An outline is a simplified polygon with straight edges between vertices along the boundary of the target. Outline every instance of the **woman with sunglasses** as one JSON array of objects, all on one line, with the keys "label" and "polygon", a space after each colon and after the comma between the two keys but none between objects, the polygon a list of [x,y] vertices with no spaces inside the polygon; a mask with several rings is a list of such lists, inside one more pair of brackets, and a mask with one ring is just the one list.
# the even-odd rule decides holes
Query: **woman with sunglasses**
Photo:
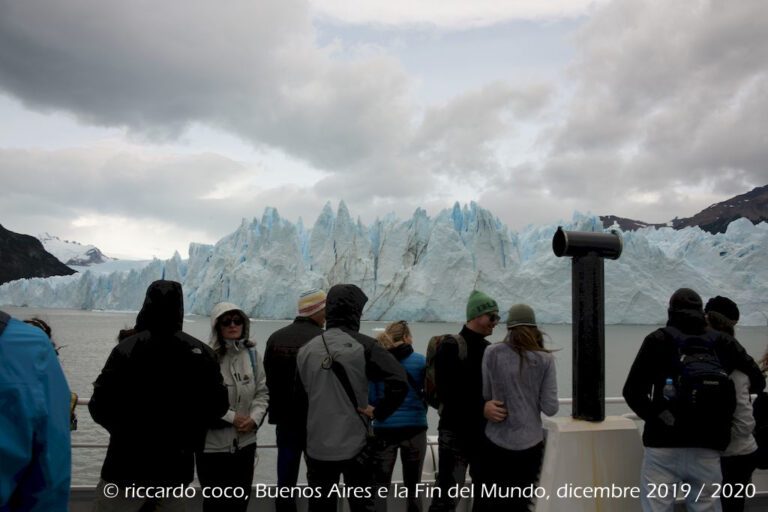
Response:
[{"label": "woman with sunglasses", "polygon": [[[377,336],[377,341],[395,357],[405,369],[409,384],[409,391],[399,408],[383,421],[375,420],[373,424],[376,441],[376,451],[374,463],[374,474],[376,486],[389,488],[398,453],[399,451],[403,467],[403,482],[408,491],[407,512],[421,512],[421,499],[416,496],[416,486],[421,480],[422,468],[426,452],[427,408],[425,404],[423,390],[425,375],[426,360],[424,356],[413,351],[412,344],[413,338],[407,322],[403,320],[389,324],[383,333]],[[374,407],[384,394],[384,384],[371,382],[369,386],[369,403]],[[379,498],[376,492],[375,504],[377,512],[385,512],[387,498]]]},{"label": "woman with sunglasses", "polygon": [[207,433],[204,452],[197,455],[197,472],[203,494],[203,508],[204,512],[221,511],[243,511],[247,509],[253,479],[257,432],[268,407],[268,390],[261,357],[253,348],[256,344],[249,339],[250,320],[244,311],[234,304],[224,302],[215,305],[211,314],[211,345],[218,357],[223,378],[229,394],[230,409]]},{"label": "woman with sunglasses", "polygon": [[483,395],[486,401],[485,414],[488,421],[485,431],[491,453],[484,461],[487,465],[484,484],[497,484],[500,489],[519,489],[515,499],[491,499],[486,507],[490,510],[527,510],[530,500],[519,496],[519,492],[537,482],[543,458],[544,438],[541,417],[541,412],[551,417],[558,412],[556,373],[554,358],[550,350],[544,348],[543,334],[537,326],[534,311],[526,304],[517,304],[509,309],[507,323],[507,335],[503,342],[492,345],[486,349],[482,363]]}]

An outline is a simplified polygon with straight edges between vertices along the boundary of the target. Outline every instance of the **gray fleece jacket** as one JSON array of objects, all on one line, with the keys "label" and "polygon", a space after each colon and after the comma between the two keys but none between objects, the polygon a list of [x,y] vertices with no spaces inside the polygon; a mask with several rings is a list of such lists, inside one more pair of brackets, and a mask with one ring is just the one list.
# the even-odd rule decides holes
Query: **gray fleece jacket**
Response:
[{"label": "gray fleece jacket", "polygon": [[402,365],[372,338],[359,333],[360,318],[367,297],[356,285],[336,285],[329,291],[326,304],[327,332],[311,340],[299,350],[297,357],[296,407],[301,407],[306,414],[307,438],[306,452],[308,456],[314,459],[326,461],[338,461],[352,459],[364,448],[369,427],[368,417],[357,412],[342,384],[330,366],[331,359],[344,368],[358,407],[365,409],[368,404],[368,381],[382,382],[384,390],[383,396],[375,408],[374,417],[382,421],[398,408],[408,392],[408,383]]}]

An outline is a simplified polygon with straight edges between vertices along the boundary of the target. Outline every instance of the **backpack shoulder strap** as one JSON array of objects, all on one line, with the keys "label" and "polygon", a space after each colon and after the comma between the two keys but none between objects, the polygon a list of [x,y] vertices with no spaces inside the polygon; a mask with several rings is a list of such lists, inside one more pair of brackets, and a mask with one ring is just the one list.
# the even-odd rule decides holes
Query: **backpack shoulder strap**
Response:
[{"label": "backpack shoulder strap", "polygon": [[252,349],[248,348],[248,353],[252,368],[254,379],[258,378],[257,377],[256,365],[255,361],[255,357],[254,353]]},{"label": "backpack shoulder strap", "polygon": [[661,330],[675,340],[678,346],[685,336],[678,328],[671,326],[664,326]]},{"label": "backpack shoulder strap", "polygon": [[345,368],[342,364],[335,360],[329,350],[323,333],[321,333],[322,341],[328,355],[327,359],[330,363],[330,369],[336,377],[349,399],[357,415],[363,423],[367,433],[370,433],[370,422],[363,418],[363,415],[358,411],[359,405],[355,396],[353,388]]},{"label": "backpack shoulder strap", "polygon": [[709,349],[714,348],[714,338],[711,332],[707,331],[701,335],[687,335],[677,328],[672,326],[665,326],[662,330],[674,340],[677,346],[678,354],[682,356],[687,345],[687,340],[692,337],[704,341]]},{"label": "backpack shoulder strap", "polygon": [[467,359],[467,345],[466,340],[459,334],[454,335],[450,336],[455,339],[457,343],[458,349],[458,358],[461,362]]}]

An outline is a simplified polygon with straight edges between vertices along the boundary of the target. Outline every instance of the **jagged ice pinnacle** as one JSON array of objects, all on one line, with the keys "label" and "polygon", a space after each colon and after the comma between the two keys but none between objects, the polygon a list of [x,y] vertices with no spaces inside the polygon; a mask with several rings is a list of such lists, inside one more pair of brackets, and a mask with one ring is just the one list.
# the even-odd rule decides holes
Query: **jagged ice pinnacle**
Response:
[{"label": "jagged ice pinnacle", "polygon": [[[190,244],[188,260],[177,253],[168,261],[154,260],[142,268],[105,274],[92,270],[74,276],[17,280],[0,286],[0,303],[46,307],[123,310],[138,310],[148,284],[163,275],[184,285],[186,313],[208,315],[214,303],[225,300],[239,304],[254,318],[293,318],[298,296],[303,290],[314,287],[326,289],[336,283],[355,283],[369,296],[363,320],[462,321],[466,300],[473,287],[484,291],[497,300],[503,310],[518,302],[530,303],[543,323],[569,323],[571,318],[571,260],[555,257],[550,244],[557,225],[530,226],[516,233],[510,230],[488,211],[473,203],[444,210],[432,219],[420,208],[407,220],[399,220],[391,215],[368,226],[354,220],[342,201],[335,212],[327,203],[311,230],[283,219],[273,207],[266,208],[261,218],[246,221],[214,245]],[[620,260],[605,262],[606,318],[607,323],[659,324],[665,321],[668,298],[675,289],[685,286],[697,290],[705,300],[713,295],[728,295],[740,305],[743,325],[764,325],[768,311],[768,270],[764,256],[768,251],[768,224],[741,219],[732,222],[725,233],[712,235],[694,227],[681,230],[648,228],[622,233],[624,249]],[[567,230],[604,232],[598,217],[576,213],[571,221],[560,224]]]}]

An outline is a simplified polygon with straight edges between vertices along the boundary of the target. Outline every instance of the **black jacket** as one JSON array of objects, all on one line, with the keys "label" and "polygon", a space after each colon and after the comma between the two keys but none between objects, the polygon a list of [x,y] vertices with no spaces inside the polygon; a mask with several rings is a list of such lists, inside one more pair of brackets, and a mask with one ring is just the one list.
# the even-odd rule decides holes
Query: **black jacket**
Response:
[{"label": "black jacket", "polygon": [[92,418],[110,433],[110,442],[100,476],[106,481],[122,485],[174,485],[190,483],[193,478],[193,453],[202,448],[208,426],[226,412],[229,406],[227,393],[215,354],[210,347],[180,330],[183,322],[183,298],[180,284],[172,281],[156,281],[148,288],[144,305],[137,317],[136,334],[121,341],[112,351],[101,373],[95,382],[89,408]]},{"label": "black jacket", "polygon": [[485,402],[482,391],[482,361],[485,350],[490,344],[482,335],[464,326],[460,333],[467,343],[467,358],[463,362],[458,359],[458,344],[452,339],[448,339],[441,343],[435,355],[435,378],[438,397],[443,406],[438,428],[452,431],[476,440],[483,438],[486,421],[483,412]]},{"label": "black jacket", "polygon": [[[712,448],[694,432],[685,431],[665,424],[659,417],[666,407],[662,392],[665,380],[676,373],[677,360],[679,356],[675,340],[661,329],[657,329],[646,337],[632,365],[623,389],[623,395],[629,406],[645,423],[643,435],[643,444],[648,447],[691,447]],[[765,388],[765,379],[754,361],[734,338],[724,333],[720,333],[715,342],[715,350],[723,366],[728,372],[737,369],[746,374],[750,379],[752,393]],[[683,313],[671,314],[667,325],[675,327],[685,334],[703,334],[707,328],[702,314],[689,312]]]},{"label": "black jacket", "polygon": [[323,329],[308,317],[296,317],[293,323],[274,332],[267,341],[264,358],[264,365],[270,397],[269,423],[274,424],[292,425],[303,428],[302,420],[296,420],[295,409],[293,402],[293,388],[296,370],[296,356],[300,348],[313,338],[323,333]]}]

